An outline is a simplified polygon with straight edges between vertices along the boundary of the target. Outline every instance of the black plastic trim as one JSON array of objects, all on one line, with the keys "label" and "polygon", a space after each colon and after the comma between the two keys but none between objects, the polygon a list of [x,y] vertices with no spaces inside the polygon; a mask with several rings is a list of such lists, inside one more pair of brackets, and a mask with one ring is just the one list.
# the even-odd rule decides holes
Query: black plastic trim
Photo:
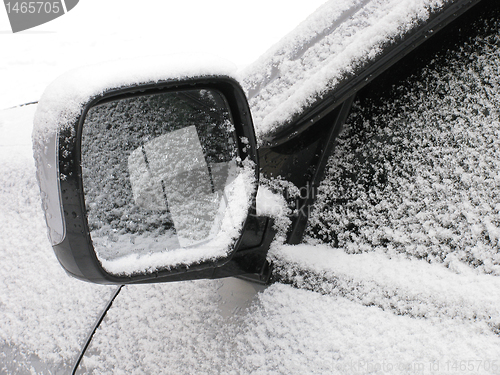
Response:
[{"label": "black plastic trim", "polygon": [[[327,135],[315,172],[307,186],[308,190],[306,196],[299,209],[297,214],[292,223],[292,227],[288,234],[287,241],[288,244],[299,244],[301,241],[306,228],[311,208],[316,200],[317,192],[318,187],[323,177],[325,168],[329,157],[334,149],[335,140],[340,133],[349,114],[355,96],[353,95],[344,102],[342,104],[339,111],[334,113],[335,117],[329,133]],[[324,119],[329,121],[328,116]]]}]

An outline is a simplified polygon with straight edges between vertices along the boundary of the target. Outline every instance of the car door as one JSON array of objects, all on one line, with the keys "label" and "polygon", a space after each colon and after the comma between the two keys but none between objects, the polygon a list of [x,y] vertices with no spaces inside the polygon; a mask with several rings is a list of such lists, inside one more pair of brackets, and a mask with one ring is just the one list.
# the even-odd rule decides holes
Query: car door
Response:
[{"label": "car door", "polygon": [[197,281],[165,285],[127,287],[110,311],[82,363],[81,372],[285,374],[364,373],[498,373],[500,292],[498,276],[499,206],[498,186],[499,156],[498,76],[500,72],[498,6],[490,2],[488,7],[470,13],[393,67],[358,94],[346,123],[335,144],[310,217],[304,241],[296,246],[274,244],[270,251],[276,282],[248,299],[248,304],[228,316],[223,307],[231,300],[226,291],[244,287],[241,281]]}]

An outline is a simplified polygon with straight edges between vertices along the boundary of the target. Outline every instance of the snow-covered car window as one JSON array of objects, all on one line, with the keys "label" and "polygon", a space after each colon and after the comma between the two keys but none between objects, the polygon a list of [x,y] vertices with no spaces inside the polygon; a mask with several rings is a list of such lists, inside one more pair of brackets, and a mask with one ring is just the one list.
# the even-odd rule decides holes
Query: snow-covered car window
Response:
[{"label": "snow-covered car window", "polygon": [[109,261],[130,254],[141,255],[198,245],[216,237],[225,214],[228,197],[224,189],[235,180],[239,172],[236,162],[238,154],[234,138],[234,128],[220,93],[204,90],[187,91],[134,97],[112,101],[93,107],[89,110],[82,128],[82,170],[88,221],[93,242],[99,257]]},{"label": "snow-covered car window", "polygon": [[393,256],[400,254],[433,262],[442,262],[451,268],[466,264],[483,272],[500,275],[500,127],[499,118],[500,98],[499,85],[500,79],[499,26],[497,21],[482,20],[457,38],[438,42],[439,48],[412,65],[418,66],[410,76],[401,75],[402,80],[390,81],[389,77],[397,72],[388,72],[384,78],[387,82],[385,90],[376,90],[374,85],[359,96],[329,162],[326,177],[321,186],[316,209],[311,218],[307,234],[309,241],[323,241],[352,253],[379,251]]}]

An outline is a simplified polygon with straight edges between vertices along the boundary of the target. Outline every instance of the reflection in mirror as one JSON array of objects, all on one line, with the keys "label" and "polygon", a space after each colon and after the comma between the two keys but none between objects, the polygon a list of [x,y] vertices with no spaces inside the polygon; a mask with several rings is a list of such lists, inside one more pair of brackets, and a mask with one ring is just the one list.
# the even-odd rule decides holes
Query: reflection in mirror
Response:
[{"label": "reflection in mirror", "polygon": [[206,260],[225,255],[239,233],[248,209],[249,190],[244,171],[239,162],[233,123],[223,95],[213,90],[189,90],[131,97],[108,102],[93,107],[88,111],[82,130],[82,171],[88,223],[96,254],[107,271],[119,274],[153,272],[161,268]]}]

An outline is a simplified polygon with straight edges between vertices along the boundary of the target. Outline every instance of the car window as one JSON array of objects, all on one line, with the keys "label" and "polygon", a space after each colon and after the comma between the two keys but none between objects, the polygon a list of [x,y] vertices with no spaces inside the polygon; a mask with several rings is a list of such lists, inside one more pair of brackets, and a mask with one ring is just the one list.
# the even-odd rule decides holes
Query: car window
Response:
[{"label": "car window", "polygon": [[435,42],[421,48],[377,80],[359,95],[331,157],[308,228],[306,242],[325,242],[349,253],[380,252],[393,256],[398,254],[453,266],[459,262],[485,273],[500,274],[500,171],[500,125],[499,121],[500,43],[498,11],[493,11],[477,20],[462,20],[461,24],[436,37]]}]

